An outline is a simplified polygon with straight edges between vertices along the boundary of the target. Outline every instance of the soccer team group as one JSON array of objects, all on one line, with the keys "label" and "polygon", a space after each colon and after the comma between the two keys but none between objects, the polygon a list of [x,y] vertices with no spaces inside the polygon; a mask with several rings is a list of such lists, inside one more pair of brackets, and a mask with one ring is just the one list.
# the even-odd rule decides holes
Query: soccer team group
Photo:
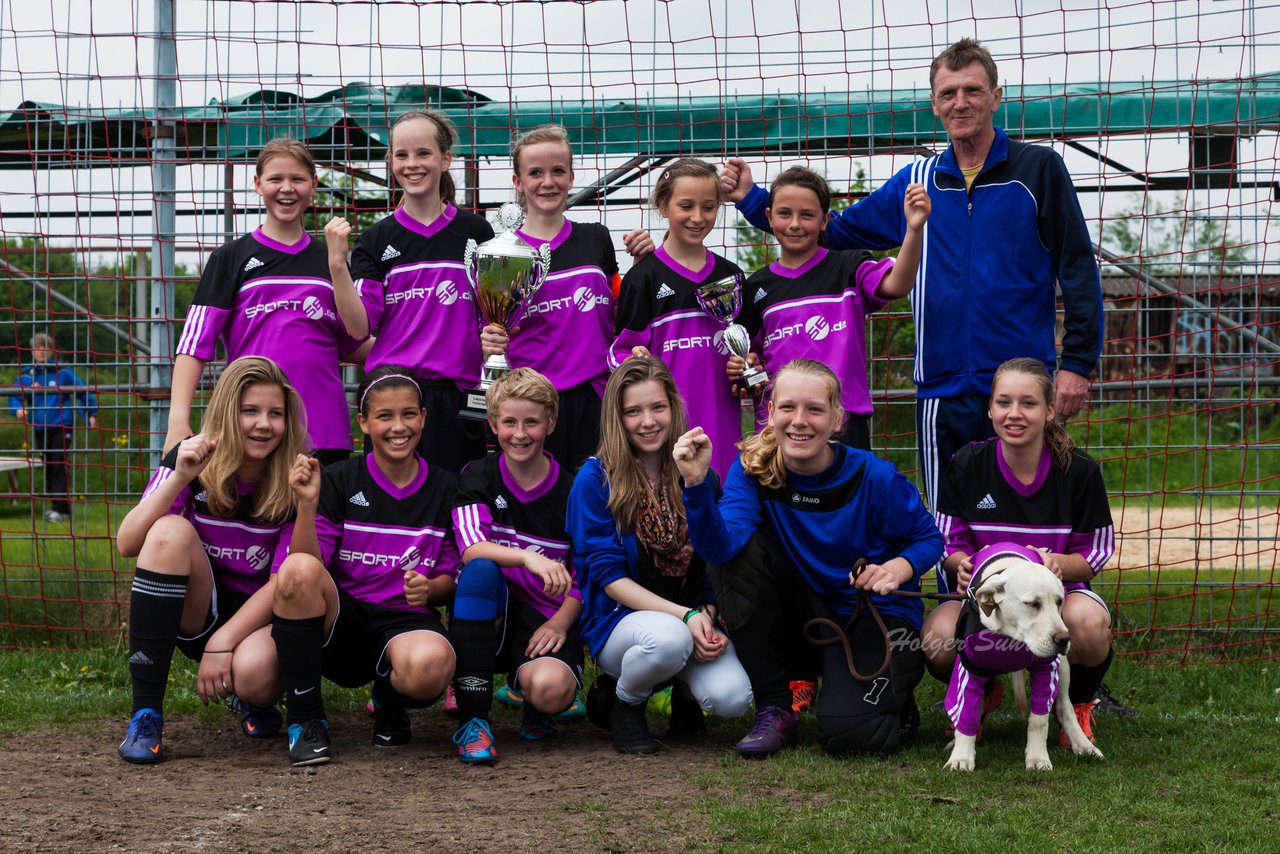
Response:
[{"label": "soccer team group", "polygon": [[[370,689],[374,744],[393,748],[411,741],[409,710],[443,701],[461,720],[453,740],[462,763],[494,763],[497,753],[491,718],[495,673],[508,673],[507,693],[524,707],[519,737],[543,740],[582,702],[584,646],[600,668],[584,705],[624,754],[659,750],[645,715],[650,694],[671,686],[669,739],[700,737],[707,714],[756,717],[736,748],[744,756],[768,756],[796,743],[798,714],[813,711],[822,747],[834,755],[891,753],[920,728],[914,690],[926,671],[945,682],[964,663],[954,639],[961,601],[925,608],[906,596],[936,564],[941,589],[963,591],[988,552],[1005,542],[1031,547],[1068,590],[1063,616],[1072,635],[1070,696],[1083,723],[1111,658],[1110,613],[1088,584],[1113,553],[1113,526],[1098,466],[1069,440],[1061,421],[1083,407],[1101,346],[1101,297],[1088,234],[1065,166],[1053,151],[1011,140],[991,120],[1001,94],[990,53],[966,38],[936,58],[930,77],[933,107],[951,139],[944,153],[911,164],[860,203],[832,217],[827,182],[804,166],[780,172],[768,191],[754,186],[746,162],[674,161],[660,173],[651,202],[668,226],[658,247],[641,231],[623,238],[636,263],[621,279],[609,230],[565,218],[574,158],[566,132],[552,125],[526,132],[513,144],[513,185],[526,217],[517,234],[532,247],[550,246],[550,270],[510,329],[482,322],[462,265],[466,244],[495,236],[485,219],[456,208],[449,170],[456,133],[445,117],[427,109],[402,114],[391,127],[387,156],[400,204],[350,244],[351,224],[336,217],[315,240],[302,224],[317,183],[314,162],[302,143],[279,138],[262,149],[254,180],[266,221],[210,254],[177,347],[165,458],[117,533],[120,553],[137,558],[129,621],[133,714],[118,754],[133,764],[162,759],[163,699],[175,648],[197,662],[200,699],[229,703],[250,738],[287,732],[290,763],[309,766],[333,758],[321,679]],[[865,316],[907,293],[913,297],[918,432],[926,498],[891,464],[871,454]],[[740,271],[703,245],[726,200],[777,238],[780,257],[746,279],[740,321],[753,337],[747,360],[719,348],[723,324],[699,307],[697,287]],[[499,352],[515,367],[486,392],[487,423],[457,417],[486,357]],[[190,421],[195,388],[221,341],[228,359],[194,435]],[[349,409],[338,367],[345,360],[366,369],[355,400],[365,453],[353,456]],[[803,626],[817,616],[838,625],[851,651],[806,643]],[[1067,315],[1061,356],[1055,343],[1055,282]],[[981,719],[958,702],[946,711],[958,727]],[[748,391],[741,377],[758,367],[770,381]],[[754,407],[756,431],[742,438],[743,407]],[[898,247],[898,259],[875,260],[867,250]],[[880,629],[859,602],[872,601],[886,624]]]}]

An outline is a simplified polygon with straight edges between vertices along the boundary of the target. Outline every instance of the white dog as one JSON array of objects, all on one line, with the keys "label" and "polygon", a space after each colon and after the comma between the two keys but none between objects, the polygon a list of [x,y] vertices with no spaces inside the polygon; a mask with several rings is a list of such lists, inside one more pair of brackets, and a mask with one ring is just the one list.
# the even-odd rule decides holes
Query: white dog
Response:
[{"label": "white dog", "polygon": [[985,681],[998,675],[1027,669],[1031,675],[1032,699],[1025,756],[1028,770],[1053,770],[1047,750],[1049,710],[1054,709],[1075,755],[1103,755],[1084,735],[1068,697],[1069,667],[1066,656],[1071,638],[1061,616],[1064,594],[1062,582],[1044,565],[1023,558],[1027,550],[1017,546],[997,551],[980,566],[976,566],[955,633],[960,645],[945,704],[957,732],[946,769],[972,771],[975,766],[975,748]]}]

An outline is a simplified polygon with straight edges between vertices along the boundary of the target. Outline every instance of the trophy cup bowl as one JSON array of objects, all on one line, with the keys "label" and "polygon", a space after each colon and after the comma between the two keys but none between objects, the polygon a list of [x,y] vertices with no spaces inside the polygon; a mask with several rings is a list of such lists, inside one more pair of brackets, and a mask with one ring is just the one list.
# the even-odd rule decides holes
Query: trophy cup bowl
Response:
[{"label": "trophy cup bowl", "polygon": [[[730,352],[746,361],[750,350],[750,338],[745,328],[739,324],[733,322],[741,308],[743,276],[739,273],[728,277],[705,283],[697,288],[695,295],[700,306],[706,313],[727,325],[722,337],[723,342]],[[769,379],[764,369],[747,365],[737,383],[740,387],[752,391]]]},{"label": "trophy cup bowl", "polygon": [[[526,301],[536,293],[544,280],[550,265],[550,247],[546,244],[536,250],[513,233],[523,220],[523,213],[517,204],[507,203],[500,208],[497,219],[501,233],[482,244],[468,239],[463,260],[467,280],[474,294],[477,307],[486,322],[506,329],[513,325]],[[465,404],[459,415],[468,420],[487,420],[485,394],[494,381],[511,369],[505,354],[489,355],[482,368],[479,387],[467,392]]]}]

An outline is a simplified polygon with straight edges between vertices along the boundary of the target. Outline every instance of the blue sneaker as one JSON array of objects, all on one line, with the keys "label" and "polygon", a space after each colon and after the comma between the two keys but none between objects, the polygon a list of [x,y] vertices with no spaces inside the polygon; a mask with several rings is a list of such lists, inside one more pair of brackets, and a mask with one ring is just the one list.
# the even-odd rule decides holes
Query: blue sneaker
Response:
[{"label": "blue sneaker", "polygon": [[488,722],[480,718],[472,718],[460,727],[452,738],[458,749],[458,759],[465,764],[494,764],[497,756],[493,738]]},{"label": "blue sneaker", "polygon": [[228,708],[239,717],[243,733],[250,738],[269,738],[275,736],[280,730],[283,724],[283,717],[278,704],[270,707],[257,707],[242,700],[232,694],[226,701]]},{"label": "blue sneaker", "polygon": [[520,738],[527,741],[538,741],[552,736],[556,733],[555,717],[538,711],[530,704],[526,704],[523,711],[522,722],[518,731]]},{"label": "blue sneaker", "polygon": [[163,716],[152,708],[143,708],[134,713],[129,723],[126,735],[118,749],[119,756],[125,761],[136,764],[154,764],[161,760],[162,750]]},{"label": "blue sneaker", "polygon": [[291,724],[288,728],[289,750],[289,758],[292,766],[303,766],[327,763],[331,760],[331,746],[329,737],[327,720],[313,719],[304,722]]}]

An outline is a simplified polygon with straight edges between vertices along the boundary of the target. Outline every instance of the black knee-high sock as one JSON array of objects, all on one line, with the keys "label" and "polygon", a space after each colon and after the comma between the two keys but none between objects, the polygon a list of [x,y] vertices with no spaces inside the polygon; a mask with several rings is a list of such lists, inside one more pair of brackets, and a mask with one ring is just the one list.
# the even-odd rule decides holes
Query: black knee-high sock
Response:
[{"label": "black knee-high sock", "polygon": [[1071,669],[1069,691],[1070,700],[1074,706],[1092,700],[1110,667],[1114,654],[1114,649],[1109,649],[1107,656],[1101,663],[1091,666],[1072,664]]},{"label": "black knee-high sock", "polygon": [[324,616],[290,620],[274,614],[272,624],[272,635],[275,642],[282,678],[286,691],[287,718],[289,725],[326,717],[321,686],[324,636]]},{"label": "black knee-high sock", "polygon": [[494,675],[494,662],[497,652],[498,640],[494,620],[462,620],[455,616],[450,627],[450,639],[454,647],[457,659],[454,681],[456,697],[461,718],[465,721],[476,716],[488,721],[491,712]]},{"label": "black knee-high sock", "polygon": [[165,575],[138,567],[132,585],[129,622],[130,648],[129,666],[132,682],[133,712],[149,707],[161,713],[171,661],[182,617],[188,580],[187,576]]}]

